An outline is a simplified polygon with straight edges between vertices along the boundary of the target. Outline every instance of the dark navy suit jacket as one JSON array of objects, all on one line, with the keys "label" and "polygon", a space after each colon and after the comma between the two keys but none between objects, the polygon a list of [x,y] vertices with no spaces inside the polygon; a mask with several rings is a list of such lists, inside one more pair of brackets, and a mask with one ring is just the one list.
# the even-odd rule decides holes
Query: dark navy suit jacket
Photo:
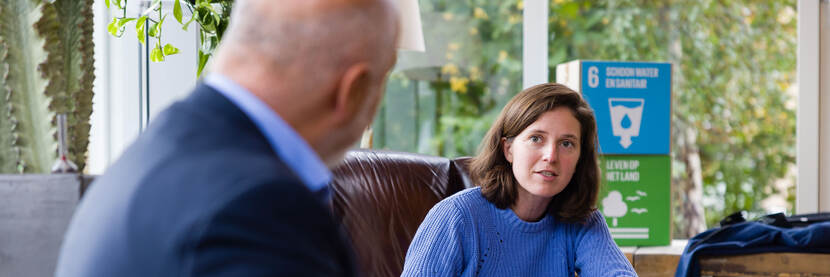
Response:
[{"label": "dark navy suit jacket", "polygon": [[352,254],[330,212],[276,155],[266,139],[243,112],[212,88],[200,84],[188,98],[175,104],[155,118],[151,125],[108,171],[93,183],[78,207],[64,241],[56,272],[56,276],[354,276]]}]

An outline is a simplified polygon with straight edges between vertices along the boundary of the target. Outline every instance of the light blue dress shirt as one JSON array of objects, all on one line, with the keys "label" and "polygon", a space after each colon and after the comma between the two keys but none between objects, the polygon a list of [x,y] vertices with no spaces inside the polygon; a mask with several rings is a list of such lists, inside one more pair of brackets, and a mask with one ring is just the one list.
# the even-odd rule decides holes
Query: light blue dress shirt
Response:
[{"label": "light blue dress shirt", "polygon": [[303,138],[276,113],[262,101],[246,89],[227,77],[216,73],[212,73],[204,77],[204,83],[215,89],[227,98],[245,113],[255,124],[264,135],[277,155],[289,168],[293,170],[312,192],[319,192],[327,187],[332,178],[331,172]]}]

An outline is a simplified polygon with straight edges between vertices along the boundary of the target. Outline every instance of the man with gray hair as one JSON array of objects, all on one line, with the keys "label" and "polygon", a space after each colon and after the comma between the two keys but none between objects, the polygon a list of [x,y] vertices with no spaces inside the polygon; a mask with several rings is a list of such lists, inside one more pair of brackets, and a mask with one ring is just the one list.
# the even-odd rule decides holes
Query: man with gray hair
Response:
[{"label": "man with gray hair", "polygon": [[327,186],[331,178],[330,168],[338,163],[347,149],[354,144],[373,117],[382,96],[385,77],[395,62],[395,46],[398,30],[398,15],[393,5],[384,0],[237,0],[225,36],[215,56],[212,70],[187,98],[173,105],[158,116],[149,127],[87,191],[73,218],[62,246],[56,276],[352,276],[356,269],[351,259],[352,254],[328,208]]}]

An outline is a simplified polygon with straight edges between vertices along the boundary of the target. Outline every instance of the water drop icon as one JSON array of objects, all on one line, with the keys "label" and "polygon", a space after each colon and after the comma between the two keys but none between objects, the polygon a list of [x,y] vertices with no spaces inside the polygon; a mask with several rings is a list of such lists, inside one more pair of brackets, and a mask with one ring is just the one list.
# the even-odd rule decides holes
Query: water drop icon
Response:
[{"label": "water drop icon", "polygon": [[620,123],[622,128],[627,129],[631,127],[632,122],[627,114],[626,114]]}]

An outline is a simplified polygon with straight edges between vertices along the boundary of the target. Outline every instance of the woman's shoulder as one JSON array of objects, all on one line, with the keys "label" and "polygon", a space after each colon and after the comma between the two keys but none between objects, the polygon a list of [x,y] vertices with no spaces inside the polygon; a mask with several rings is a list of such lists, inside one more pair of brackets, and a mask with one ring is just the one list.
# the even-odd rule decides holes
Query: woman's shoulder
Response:
[{"label": "woman's shoulder", "polygon": [[466,206],[471,205],[480,206],[485,203],[490,203],[482,196],[480,187],[472,187],[459,191],[452,195],[440,201],[439,204],[443,202],[457,206]]},{"label": "woman's shoulder", "polygon": [[599,209],[595,209],[588,217],[585,221],[585,225],[590,226],[596,226],[608,228],[604,217],[602,214]]},{"label": "woman's shoulder", "polygon": [[566,230],[568,230],[571,235],[578,239],[586,236],[590,236],[601,235],[608,232],[608,226],[603,216],[599,210],[594,210],[584,221],[580,222],[570,223],[566,223],[567,227]]},{"label": "woman's shoulder", "polygon": [[586,229],[593,228],[597,226],[607,226],[607,225],[603,216],[599,210],[595,209],[583,220],[578,222],[574,222],[564,223],[564,224],[573,226],[577,229]]},{"label": "woman's shoulder", "polygon": [[478,211],[487,209],[489,203],[481,194],[479,186],[462,190],[452,195],[441,200],[432,208],[433,212],[439,212],[443,214],[454,214],[461,217],[467,217],[472,214],[478,214]]}]

